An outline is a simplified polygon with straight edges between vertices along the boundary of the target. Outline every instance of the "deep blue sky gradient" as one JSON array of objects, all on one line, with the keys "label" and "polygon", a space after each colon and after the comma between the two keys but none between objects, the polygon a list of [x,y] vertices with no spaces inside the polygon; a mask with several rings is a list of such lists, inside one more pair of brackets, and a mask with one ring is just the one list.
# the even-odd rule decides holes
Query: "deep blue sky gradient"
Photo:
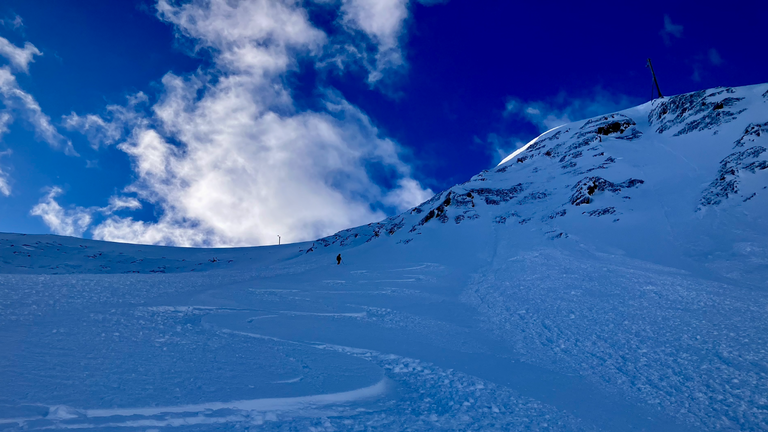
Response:
[{"label": "deep blue sky gradient", "polygon": [[[515,142],[532,140],[542,128],[518,116],[504,116],[507,99],[542,103],[558,111],[579,100],[587,107],[598,93],[621,106],[645,102],[651,97],[651,81],[644,59],[652,57],[664,94],[672,95],[717,86],[737,86],[768,82],[768,63],[766,56],[768,1],[693,2],[598,2],[576,3],[452,0],[435,6],[413,5],[402,44],[409,67],[383,85],[373,88],[365,81],[366,70],[337,73],[315,70],[311,62],[301,63],[299,70],[289,76],[297,103],[311,109],[318,81],[338,89],[346,99],[366,112],[383,134],[395,140],[410,153],[404,159],[414,167],[414,177],[437,192],[499,162],[492,140],[497,139],[513,150]],[[124,104],[126,95],[142,91],[156,101],[159,80],[170,71],[183,76],[208,63],[205,52],[195,54],[185,41],[175,38],[172,27],[154,17],[153,3],[147,0],[102,1],[4,0],[0,6],[0,18],[11,19],[17,14],[23,18],[23,28],[0,27],[0,35],[20,47],[28,40],[44,53],[30,65],[29,75],[17,74],[21,88],[33,95],[56,126],[66,114],[102,113],[106,104]],[[13,149],[10,171],[14,193],[9,197],[0,197],[0,232],[48,233],[48,228],[29,212],[50,185],[60,185],[67,193],[59,198],[61,205],[105,206],[107,198],[130,183],[132,174],[128,157],[113,146],[95,152],[82,135],[58,129],[71,140],[82,157],[77,161],[36,141],[32,132],[18,121],[0,141],[0,150]],[[662,38],[664,15],[683,28],[681,37]],[[134,217],[152,221],[154,208],[147,205]],[[320,13],[312,16],[317,26],[336,17]],[[723,61],[712,62],[712,49]],[[86,168],[86,161],[97,164],[97,168]]]}]

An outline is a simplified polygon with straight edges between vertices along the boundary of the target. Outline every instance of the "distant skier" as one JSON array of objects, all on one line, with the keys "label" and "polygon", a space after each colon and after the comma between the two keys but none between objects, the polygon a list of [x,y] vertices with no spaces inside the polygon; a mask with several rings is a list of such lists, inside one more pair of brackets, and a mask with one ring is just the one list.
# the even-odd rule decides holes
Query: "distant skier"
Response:
[{"label": "distant skier", "polygon": [[342,261],[341,254],[338,254],[336,258],[337,262],[337,265],[340,265]]}]

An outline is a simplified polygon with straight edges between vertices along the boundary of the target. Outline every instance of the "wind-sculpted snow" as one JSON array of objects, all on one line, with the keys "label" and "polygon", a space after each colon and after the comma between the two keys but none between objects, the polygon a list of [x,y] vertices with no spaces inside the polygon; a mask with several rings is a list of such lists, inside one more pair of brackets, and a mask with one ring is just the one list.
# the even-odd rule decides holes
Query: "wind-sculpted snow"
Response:
[{"label": "wind-sculpted snow", "polygon": [[768,332],[767,297],[763,291],[758,297],[749,289],[737,288],[694,278],[687,274],[620,258],[601,256],[575,258],[553,250],[541,250],[520,255],[508,261],[492,263],[464,294],[467,301],[483,312],[488,330],[509,342],[530,361],[573,373],[581,374],[608,388],[621,388],[628,395],[681,418],[699,430],[765,430],[768,426]]},{"label": "wind-sculpted snow", "polygon": [[[442,297],[431,292],[446,281],[442,265],[417,262],[411,266],[367,267],[324,274],[339,279],[318,283],[312,271],[303,277],[279,272],[258,262],[249,272],[228,270],[183,274],[45,275],[0,275],[0,341],[6,349],[0,351],[0,376],[4,388],[0,399],[0,427],[4,430],[174,428],[171,430],[212,430],[257,427],[261,430],[484,430],[593,431],[598,430],[567,413],[497,383],[414,357],[333,343],[340,340],[375,347],[395,334],[403,338],[398,348],[412,349],[435,344],[449,354],[455,349],[477,352],[485,349],[468,330],[449,323],[394,310],[399,305],[429,304]],[[356,329],[364,328],[371,338],[358,338]],[[316,266],[293,265],[295,271],[304,272]],[[137,246],[121,246],[123,253],[135,252]],[[323,272],[337,268],[323,265]]]}]

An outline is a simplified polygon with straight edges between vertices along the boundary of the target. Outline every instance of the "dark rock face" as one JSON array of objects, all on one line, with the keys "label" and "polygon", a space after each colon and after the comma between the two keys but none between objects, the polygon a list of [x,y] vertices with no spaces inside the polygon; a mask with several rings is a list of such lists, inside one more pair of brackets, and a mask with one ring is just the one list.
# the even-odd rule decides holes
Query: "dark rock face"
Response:
[{"label": "dark rock face", "polygon": [[752,123],[748,125],[743,134],[741,138],[740,138],[735,142],[734,147],[735,148],[743,147],[746,143],[756,142],[755,141],[762,136],[768,136],[768,122],[763,123]]},{"label": "dark rock face", "polygon": [[492,189],[488,188],[472,189],[469,192],[484,199],[487,205],[499,205],[500,203],[507,202],[513,199],[525,190],[528,185],[520,183],[507,189]]},{"label": "dark rock face", "polygon": [[617,113],[589,120],[583,124],[577,136],[579,138],[598,135],[600,141],[602,136],[611,136],[616,139],[631,140],[639,138],[642,134],[635,128],[636,122],[625,115]]},{"label": "dark rock face", "polygon": [[547,198],[548,196],[547,192],[533,192],[528,194],[522,198],[518,201],[518,204],[521,205],[527,204],[533,202]]},{"label": "dark rock face", "polygon": [[569,154],[563,155],[559,161],[561,163],[566,161],[566,159],[575,159],[579,158],[583,156],[583,152],[581,151],[576,151],[576,152]]},{"label": "dark rock face", "polygon": [[604,126],[598,127],[597,132],[600,135],[605,135],[605,136],[616,133],[622,133],[631,125],[627,122],[614,122]]},{"label": "dark rock face", "polygon": [[585,174],[597,170],[607,169],[609,165],[610,165],[616,162],[615,158],[609,156],[609,157],[604,160],[601,164],[588,169],[582,172],[581,174]]},{"label": "dark rock face", "polygon": [[513,212],[507,212],[494,218],[493,222],[497,224],[505,224],[507,220],[513,217],[520,218],[522,217],[516,212],[512,211]]},{"label": "dark rock face", "polygon": [[600,177],[587,177],[580,180],[573,187],[574,192],[571,196],[570,203],[575,206],[579,206],[584,204],[588,204],[592,202],[592,195],[598,192],[604,192],[619,193],[621,190],[634,187],[644,183],[643,180],[631,178],[621,183],[614,183]]},{"label": "dark rock face", "polygon": [[611,215],[616,213],[616,211],[615,207],[605,207],[607,208],[598,209],[587,212],[585,213],[587,214],[591,217],[600,217],[608,215]]},{"label": "dark rock face", "polygon": [[447,196],[443,202],[438,206],[434,209],[430,210],[418,224],[412,228],[410,232],[412,232],[416,230],[418,226],[422,226],[431,220],[431,219],[436,218],[443,223],[447,223],[448,219],[447,215],[445,215],[446,208],[451,205],[452,200],[451,195],[454,193],[450,192],[447,195]]},{"label": "dark rock face", "polygon": [[471,191],[464,194],[458,194],[454,192],[450,192],[449,197],[452,197],[452,202],[455,207],[460,208],[464,208],[475,207],[474,196]]},{"label": "dark rock face", "polygon": [[566,209],[560,209],[560,210],[552,212],[552,213],[548,215],[541,218],[543,222],[544,221],[556,219],[556,218],[565,216],[567,212]]},{"label": "dark rock face", "polygon": [[656,132],[661,133],[676,127],[683,126],[673,136],[679,136],[692,132],[710,129],[734,120],[744,110],[734,111],[728,110],[744,98],[725,97],[726,94],[734,93],[733,89],[727,88],[707,94],[707,90],[661,99],[651,111],[648,116],[648,120],[651,125],[658,125]]},{"label": "dark rock face", "polygon": [[740,172],[745,171],[754,174],[756,171],[768,169],[768,160],[759,160],[758,158],[767,151],[765,147],[759,146],[755,146],[746,150],[732,153],[721,161],[717,179],[711,182],[700,201],[700,208],[721,204],[723,200],[727,199],[732,195],[737,195],[739,191],[739,176]]}]

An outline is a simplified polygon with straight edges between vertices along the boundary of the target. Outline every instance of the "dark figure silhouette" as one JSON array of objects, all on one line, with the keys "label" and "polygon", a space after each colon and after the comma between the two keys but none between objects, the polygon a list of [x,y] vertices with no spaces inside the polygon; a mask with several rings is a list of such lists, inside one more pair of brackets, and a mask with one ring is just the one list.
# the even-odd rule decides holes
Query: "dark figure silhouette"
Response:
[{"label": "dark figure silhouette", "polygon": [[338,254],[336,258],[337,262],[337,265],[340,265],[342,260],[341,255],[342,254]]}]

